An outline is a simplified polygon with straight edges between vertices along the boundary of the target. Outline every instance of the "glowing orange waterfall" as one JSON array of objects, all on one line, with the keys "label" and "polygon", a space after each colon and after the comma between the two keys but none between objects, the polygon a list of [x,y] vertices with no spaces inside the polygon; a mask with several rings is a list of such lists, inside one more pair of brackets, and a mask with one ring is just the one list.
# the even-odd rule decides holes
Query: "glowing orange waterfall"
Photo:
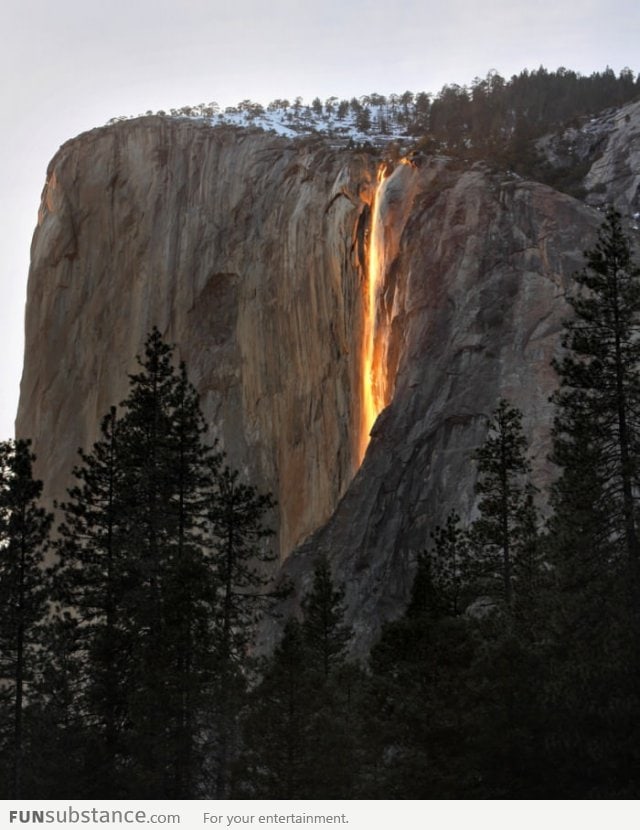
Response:
[{"label": "glowing orange waterfall", "polygon": [[383,164],[378,168],[377,183],[371,207],[371,219],[367,259],[367,272],[366,277],[361,381],[362,385],[362,407],[360,437],[359,459],[361,463],[369,442],[370,432],[377,417],[386,404],[386,385],[385,370],[381,356],[385,350],[380,348],[379,296],[384,276],[385,257],[384,246],[384,235],[380,212],[380,197],[383,184],[387,177],[387,166]]}]

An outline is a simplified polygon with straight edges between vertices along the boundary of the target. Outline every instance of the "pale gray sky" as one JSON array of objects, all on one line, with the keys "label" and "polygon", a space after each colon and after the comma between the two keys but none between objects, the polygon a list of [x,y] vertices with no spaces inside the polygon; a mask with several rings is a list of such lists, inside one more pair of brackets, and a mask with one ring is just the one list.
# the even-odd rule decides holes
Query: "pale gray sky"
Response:
[{"label": "pale gray sky", "polygon": [[437,91],[446,83],[465,84],[494,68],[507,77],[525,68],[564,66],[588,74],[609,65],[617,72],[625,66],[640,72],[640,3],[636,0],[446,0],[226,0],[0,0],[0,119],[0,195],[2,210],[0,229],[0,439],[12,436],[22,362],[24,305],[30,242],[48,162],[62,142],[115,116],[213,101],[225,107],[248,97],[265,105],[274,98],[352,97],[372,92]]}]

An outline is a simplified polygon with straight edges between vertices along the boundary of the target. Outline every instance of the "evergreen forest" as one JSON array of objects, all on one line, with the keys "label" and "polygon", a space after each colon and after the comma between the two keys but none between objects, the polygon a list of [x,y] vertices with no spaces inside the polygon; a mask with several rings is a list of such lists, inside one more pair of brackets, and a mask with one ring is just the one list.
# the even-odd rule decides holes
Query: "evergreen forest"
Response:
[{"label": "evergreen forest", "polygon": [[[248,99],[223,109],[214,101],[158,112],[146,111],[147,116],[202,119],[214,125],[271,130],[284,127],[290,136],[322,136],[378,153],[380,146],[394,146],[398,152],[442,153],[465,162],[482,160],[581,197],[579,182],[602,151],[602,136],[587,136],[586,159],[571,146],[571,138],[565,141],[569,164],[550,164],[538,144],[540,138],[554,132],[584,126],[591,116],[613,110],[638,99],[640,95],[640,76],[627,67],[616,74],[610,67],[585,75],[562,66],[553,71],[541,66],[535,70],[526,69],[507,79],[494,70],[466,85],[448,84],[435,94],[423,91],[383,94],[376,92],[349,99],[332,96],[323,101],[317,97],[309,104],[300,97],[291,100],[277,97],[266,106]],[[115,117],[110,124],[127,118]]]},{"label": "evergreen forest", "polygon": [[33,479],[29,440],[0,443],[0,798],[493,799],[638,798],[640,786],[640,269],[618,213],[611,208],[574,284],[559,357],[552,432],[555,477],[547,493],[535,489],[520,411],[507,400],[496,401],[484,442],[468,461],[476,473],[476,519],[466,524],[453,512],[415,551],[413,592],[403,616],[387,624],[367,659],[353,659],[342,591],[327,560],[320,558],[297,615],[281,620],[281,638],[270,655],[254,656],[251,646],[257,620],[281,600],[288,587],[273,588],[272,500],[243,479],[208,437],[195,389],[156,328],[149,333],[126,399],[105,414],[96,443],[80,453],[65,503],[57,505],[58,522],[38,504],[42,485]]}]

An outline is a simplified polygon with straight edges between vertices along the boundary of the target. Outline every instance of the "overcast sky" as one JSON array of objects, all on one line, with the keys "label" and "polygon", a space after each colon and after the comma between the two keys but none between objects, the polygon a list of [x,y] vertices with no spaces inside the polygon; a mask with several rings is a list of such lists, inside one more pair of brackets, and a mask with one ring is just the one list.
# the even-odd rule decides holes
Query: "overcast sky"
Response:
[{"label": "overcast sky", "polygon": [[0,195],[2,207],[0,273],[0,439],[12,436],[22,362],[24,305],[31,239],[48,161],[64,141],[115,116],[213,101],[225,107],[246,98],[265,104],[274,98],[353,97],[372,92],[437,91],[446,83],[466,84],[494,69],[507,77],[525,68],[564,66],[588,74],[609,65],[617,72],[625,66],[640,72],[640,2],[633,0],[399,0],[103,0],[0,0],[0,109],[2,124],[0,151]]}]

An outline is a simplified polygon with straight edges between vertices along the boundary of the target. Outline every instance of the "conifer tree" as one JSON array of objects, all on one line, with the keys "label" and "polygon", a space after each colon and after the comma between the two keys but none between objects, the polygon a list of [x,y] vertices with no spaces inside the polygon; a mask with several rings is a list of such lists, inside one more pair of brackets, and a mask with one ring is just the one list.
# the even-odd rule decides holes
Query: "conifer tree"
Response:
[{"label": "conifer tree", "polygon": [[[471,598],[472,569],[470,545],[468,531],[462,527],[459,515],[454,511],[448,515],[444,526],[438,526],[431,534],[433,545],[430,555],[429,585],[433,580],[434,594],[430,600],[441,603],[443,613],[457,616],[464,612],[466,604]],[[414,590],[414,602],[426,599],[425,592],[420,590]],[[419,567],[416,579],[425,578],[425,568]]]},{"label": "conifer tree", "polygon": [[477,623],[477,632],[484,642],[471,668],[470,681],[476,688],[484,690],[484,696],[478,700],[478,721],[476,751],[484,782],[482,793],[484,797],[522,797],[524,787],[533,786],[533,772],[539,747],[534,722],[540,708],[535,689],[541,662],[537,620],[539,612],[539,585],[543,571],[538,534],[538,522],[526,443],[522,428],[522,413],[502,399],[493,415],[485,443],[475,454],[478,470],[479,515],[470,529],[471,550],[479,558],[476,564],[479,594],[488,593],[494,602],[493,614],[482,614]]},{"label": "conifer tree", "polygon": [[241,481],[238,472],[224,465],[216,477],[208,508],[209,530],[212,542],[212,564],[217,587],[217,605],[214,623],[214,652],[216,664],[215,701],[211,726],[211,749],[215,794],[220,798],[229,796],[230,772],[238,741],[237,722],[246,683],[243,665],[247,646],[258,615],[270,598],[265,589],[270,577],[265,568],[276,558],[267,541],[274,533],[265,523],[267,514],[275,505],[271,495],[259,493],[256,488]]},{"label": "conifer tree", "polygon": [[[185,366],[173,367],[173,351],[154,328],[146,341],[139,372],[130,376],[130,391],[118,414],[114,407],[103,421],[101,437],[74,471],[78,484],[69,491],[57,548],[60,560],[55,572],[56,596],[62,609],[51,631],[52,664],[80,678],[68,722],[83,733],[87,768],[82,791],[89,796],[194,797],[209,791],[205,756],[212,760],[217,792],[226,791],[236,735],[235,724],[245,682],[242,662],[259,606],[266,600],[264,565],[274,557],[265,542],[272,532],[263,523],[273,499],[240,482],[238,474],[222,464],[222,455],[204,442],[205,427],[196,393],[188,380]],[[64,699],[72,681],[52,670],[50,685]]]},{"label": "conifer tree", "polygon": [[460,614],[454,615],[448,602],[443,600],[433,579],[433,557],[424,553],[419,559],[410,601],[404,616],[386,624],[369,658],[370,676],[361,706],[361,758],[358,795],[365,798],[451,798],[480,796],[477,784],[479,777],[474,738],[479,726],[475,695],[470,682],[471,670],[478,645],[473,620]]},{"label": "conifer tree", "polygon": [[40,669],[32,690],[33,700],[29,710],[30,738],[36,751],[32,753],[30,797],[43,799],[78,798],[92,798],[113,792],[119,792],[115,781],[102,782],[106,766],[104,733],[89,715],[89,711],[85,705],[86,685],[85,663],[79,658],[84,649],[83,632],[72,614],[53,609],[39,636],[39,659]]},{"label": "conifer tree", "polygon": [[344,664],[346,647],[352,634],[351,630],[344,624],[344,589],[335,587],[328,562],[325,558],[321,558],[314,570],[312,589],[302,602],[303,616],[303,630],[312,670],[316,672],[323,683]]},{"label": "conifer tree", "polygon": [[526,442],[522,430],[522,414],[503,399],[499,403],[490,423],[487,439],[475,455],[478,468],[477,494],[481,496],[479,506],[480,515],[471,528],[471,539],[479,559],[480,568],[490,583],[497,578],[499,585],[498,593],[508,610],[512,608],[517,583],[526,572],[524,566],[525,562],[530,566],[530,548],[534,541],[532,537],[536,524],[532,485],[528,480],[530,465],[526,455]]},{"label": "conifer tree", "polygon": [[242,797],[276,799],[297,799],[316,796],[309,768],[309,721],[313,714],[314,687],[309,673],[308,654],[301,624],[295,619],[290,619],[285,626],[282,638],[270,657],[262,661],[260,681],[248,696],[242,720],[243,748],[239,758],[235,795]]},{"label": "conifer tree", "polygon": [[0,736],[4,774],[0,777],[7,783],[6,790],[0,785],[5,797],[19,798],[24,795],[23,778],[26,757],[25,710],[29,701],[28,689],[37,679],[37,650],[40,639],[39,628],[47,612],[46,582],[43,568],[52,518],[38,503],[43,483],[32,478],[32,464],[34,460],[28,440],[0,442]]},{"label": "conifer tree", "polygon": [[213,561],[220,598],[220,611],[216,619],[217,651],[220,659],[234,661],[242,659],[260,608],[268,598],[264,590],[268,581],[266,567],[275,560],[275,554],[267,541],[274,533],[266,523],[267,514],[276,506],[271,494],[262,494],[253,486],[242,482],[238,472],[225,465],[216,477],[208,509],[209,526],[214,550]]},{"label": "conifer tree", "polygon": [[637,797],[638,788],[630,771],[639,764],[636,715],[640,702],[640,599],[637,503],[640,458],[640,270],[633,260],[630,240],[623,231],[620,213],[609,209],[594,248],[585,253],[586,265],[575,277],[576,291],[568,298],[575,316],[565,322],[564,356],[554,364],[562,382],[555,396],[556,414],[553,431],[553,459],[561,470],[552,490],[553,513],[549,525],[549,554],[554,582],[550,618],[557,651],[550,663],[546,704],[551,716],[547,728],[557,751],[555,782],[564,797]]},{"label": "conifer tree", "polygon": [[[206,533],[206,501],[213,473],[219,468],[220,457],[204,443],[205,428],[196,392],[188,382],[185,366],[175,369],[172,362],[173,349],[164,342],[158,329],[153,329],[146,342],[140,372],[130,376],[130,393],[122,405],[122,439],[126,501],[124,511],[131,517],[129,542],[132,589],[128,596],[131,624],[137,635],[131,657],[135,675],[129,711],[135,728],[133,748],[142,780],[140,786],[151,794],[160,791],[168,797],[194,797],[200,784],[203,715],[208,700],[212,669],[213,629],[217,583]],[[150,698],[157,702],[152,708],[148,703]]]},{"label": "conifer tree", "polygon": [[[124,608],[129,576],[129,526],[123,504],[123,468],[119,443],[120,424],[113,406],[101,425],[101,437],[94,445],[91,453],[80,451],[81,464],[72,471],[78,483],[69,490],[69,500],[60,506],[65,518],[59,529],[57,545],[58,561],[53,571],[60,619],[52,620],[50,645],[54,652],[60,647],[66,652],[65,672],[73,671],[78,682],[75,711],[93,725],[91,732],[92,780],[84,782],[88,793],[108,780],[118,793],[116,759],[121,752],[126,711],[126,697],[130,676],[128,661],[133,637]],[[69,627],[75,627],[74,650],[67,650]],[[56,684],[65,683],[64,678],[52,678]]]},{"label": "conifer tree", "polygon": [[352,795],[355,770],[356,708],[360,676],[358,670],[346,661],[345,650],[351,631],[344,623],[343,592],[334,585],[328,563],[322,558],[315,569],[312,588],[302,602],[303,616],[301,623],[293,618],[286,623],[282,639],[271,656],[262,661],[260,683],[250,692],[242,721],[243,750],[239,760],[241,772],[238,792],[242,795],[261,798],[347,798]]},{"label": "conifer tree", "polygon": [[311,589],[302,602],[302,627],[306,650],[305,672],[311,687],[309,694],[310,713],[307,726],[307,774],[312,787],[305,797],[326,798],[350,798],[353,792],[356,752],[356,707],[361,677],[356,666],[348,662],[346,650],[353,633],[344,622],[344,588],[335,586],[327,559],[322,557],[315,567]]},{"label": "conifer tree", "polygon": [[86,678],[81,699],[85,724],[91,724],[95,742],[93,773],[99,795],[123,796],[130,792],[139,797],[195,797],[201,784],[202,750],[205,710],[209,707],[217,585],[206,533],[205,508],[220,457],[203,442],[204,426],[196,394],[188,381],[184,366],[174,369],[171,350],[155,328],[147,339],[139,373],[130,376],[130,391],[118,418],[114,408],[103,422],[102,436],[90,453],[83,453],[75,474],[80,484],[70,491],[60,536],[57,584],[79,630],[81,674]]},{"label": "conifer tree", "polygon": [[624,562],[638,599],[638,560],[640,556],[636,506],[640,469],[640,270],[633,261],[630,241],[623,231],[620,213],[611,208],[607,213],[595,247],[586,253],[586,267],[575,276],[577,291],[567,299],[576,316],[565,322],[564,356],[553,364],[562,383],[554,398],[557,410],[554,426],[554,459],[563,471],[553,494],[556,512],[562,512],[569,523],[573,514],[580,527],[589,516],[596,519],[599,530],[593,538],[599,537],[607,549],[600,558],[603,567],[608,567],[612,554],[620,565]]}]

